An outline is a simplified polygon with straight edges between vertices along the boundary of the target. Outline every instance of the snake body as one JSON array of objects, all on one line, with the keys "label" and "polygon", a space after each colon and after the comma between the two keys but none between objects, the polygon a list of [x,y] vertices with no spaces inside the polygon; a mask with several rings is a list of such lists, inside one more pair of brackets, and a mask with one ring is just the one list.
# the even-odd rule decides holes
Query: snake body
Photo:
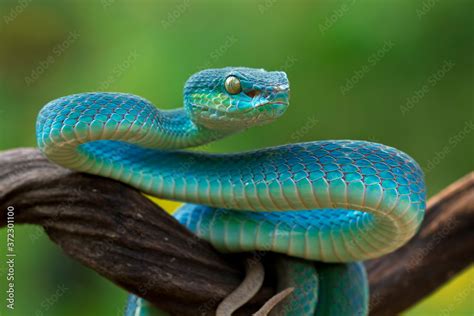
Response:
[{"label": "snake body", "polygon": [[[51,101],[40,111],[37,122],[37,145],[50,160],[69,168],[118,180],[129,184],[146,193],[162,198],[186,202],[174,215],[185,226],[223,252],[268,251],[280,253],[277,275],[282,288],[292,285],[295,289],[289,298],[274,313],[280,315],[363,315],[368,313],[368,286],[364,268],[359,261],[374,258],[393,251],[408,241],[416,232],[423,218],[425,206],[425,190],[422,171],[414,160],[397,149],[379,144],[362,141],[338,140],[292,144],[242,153],[214,154],[181,150],[188,147],[198,146],[276,119],[288,108],[289,85],[285,72],[268,72],[260,69],[228,68],[205,70],[193,75],[185,84],[183,109],[160,111],[147,100],[131,94],[97,92],[72,95]],[[149,310],[139,298],[131,296],[128,315],[145,315]]]}]

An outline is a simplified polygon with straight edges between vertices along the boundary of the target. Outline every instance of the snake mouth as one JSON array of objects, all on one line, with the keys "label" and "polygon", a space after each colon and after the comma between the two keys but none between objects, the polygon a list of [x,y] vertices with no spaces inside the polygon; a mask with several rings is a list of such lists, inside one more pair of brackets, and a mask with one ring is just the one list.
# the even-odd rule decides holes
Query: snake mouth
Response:
[{"label": "snake mouth", "polygon": [[234,105],[226,108],[225,105],[213,107],[196,103],[192,104],[192,108],[201,113],[201,118],[208,122],[215,120],[226,120],[238,122],[239,121],[244,122],[248,125],[263,123],[274,120],[283,115],[289,105],[289,89],[285,88],[272,93],[266,93],[263,91],[257,90],[253,90],[256,96],[252,101],[248,102],[248,106],[244,108],[240,108]]},{"label": "snake mouth", "polygon": [[274,105],[278,105],[282,106],[287,107],[289,103],[288,102],[287,100],[279,100],[275,101],[270,101],[259,104],[250,108],[246,110],[241,112],[242,113],[247,113],[261,109],[266,107],[270,107]]},{"label": "snake mouth", "polygon": [[195,106],[200,109],[201,114],[195,118],[195,122],[209,128],[235,129],[236,128],[248,128],[252,126],[258,126],[270,123],[282,116],[288,107],[288,103],[283,101],[274,101],[270,102],[267,102],[251,108],[249,110],[238,112],[226,112],[226,111],[199,105]]},{"label": "snake mouth", "polygon": [[288,101],[273,101],[269,102],[265,102],[241,111],[228,111],[215,108],[210,108],[206,106],[196,104],[192,106],[199,109],[203,112],[207,112],[212,114],[216,114],[220,116],[226,116],[230,118],[237,118],[241,117],[246,114],[259,110],[266,107],[276,106],[280,106],[285,109],[288,105]]},{"label": "snake mouth", "polygon": [[265,105],[273,105],[277,104],[284,105],[288,105],[288,102],[286,101],[273,101],[275,102],[270,102]]},{"label": "snake mouth", "polygon": [[240,113],[246,113],[257,110],[262,108],[271,106],[278,105],[286,109],[289,105],[289,90],[287,86],[283,87],[285,88],[280,88],[275,91],[271,93],[267,93],[261,92],[255,97],[263,96],[259,103]]}]

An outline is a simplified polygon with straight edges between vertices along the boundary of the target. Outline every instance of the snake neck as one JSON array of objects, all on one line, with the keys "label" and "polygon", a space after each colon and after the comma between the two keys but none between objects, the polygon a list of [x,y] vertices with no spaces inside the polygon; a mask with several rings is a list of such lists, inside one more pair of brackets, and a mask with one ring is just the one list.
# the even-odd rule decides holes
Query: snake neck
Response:
[{"label": "snake neck", "polygon": [[171,110],[159,111],[157,119],[160,122],[159,127],[163,134],[161,148],[172,149],[179,149],[199,146],[225,137],[238,132],[243,129],[210,129],[204,126],[197,124],[191,120],[188,112],[184,109],[177,109],[175,110]]}]

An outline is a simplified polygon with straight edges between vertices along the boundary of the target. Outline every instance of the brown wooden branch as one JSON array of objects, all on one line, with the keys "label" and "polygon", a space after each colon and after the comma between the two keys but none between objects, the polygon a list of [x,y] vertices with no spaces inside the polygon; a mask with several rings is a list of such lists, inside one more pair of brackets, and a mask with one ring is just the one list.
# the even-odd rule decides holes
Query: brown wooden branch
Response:
[{"label": "brown wooden branch", "polygon": [[370,285],[371,296],[370,305],[371,315],[396,315],[412,306],[431,293],[462,270],[474,262],[474,171],[455,182],[433,197],[428,201],[425,219],[418,234],[403,247],[392,253],[377,259],[366,262]]},{"label": "brown wooden branch", "polygon": [[[127,290],[141,296],[174,314],[185,315],[211,315],[220,301],[239,285],[243,277],[243,256],[228,256],[218,253],[206,242],[195,237],[170,216],[134,189],[112,180],[73,172],[49,163],[36,149],[17,149],[0,153],[0,206],[4,214],[9,206],[15,207],[15,223],[32,223],[42,225],[52,240],[61,246],[66,253]],[[371,290],[371,315],[391,315],[402,311],[420,300],[473,261],[474,174],[470,174],[429,201],[426,219],[419,234],[408,244],[394,253],[367,263]],[[273,285],[266,280],[266,284],[243,313],[248,313],[263,304],[273,293]],[[1,216],[0,227],[6,225],[6,216]]]},{"label": "brown wooden branch", "polygon": [[[197,238],[159,207],[129,186],[109,179],[73,172],[50,163],[36,149],[18,149],[0,153],[0,209],[4,210],[1,218],[0,227],[6,224],[6,212],[9,205],[15,208],[15,223],[30,223],[42,225],[51,239],[59,245],[66,253],[127,290],[143,297],[164,309],[180,315],[213,314],[218,303],[239,285],[244,276],[244,266],[237,260],[221,254],[214,250],[210,244]],[[273,289],[268,286],[262,289],[255,299],[255,310],[273,294]]]}]

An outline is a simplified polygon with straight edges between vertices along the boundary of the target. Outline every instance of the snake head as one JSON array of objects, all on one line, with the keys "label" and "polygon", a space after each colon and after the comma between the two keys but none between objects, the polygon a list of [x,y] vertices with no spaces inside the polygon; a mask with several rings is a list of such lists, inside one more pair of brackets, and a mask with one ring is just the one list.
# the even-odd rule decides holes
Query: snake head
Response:
[{"label": "snake head", "polygon": [[227,68],[203,70],[191,76],[186,83],[184,91],[185,107],[194,123],[207,128],[225,130],[237,130],[268,123],[280,117],[286,110],[289,104],[289,84],[286,73],[278,71],[266,71],[262,69],[258,69],[239,67],[227,67]]}]

